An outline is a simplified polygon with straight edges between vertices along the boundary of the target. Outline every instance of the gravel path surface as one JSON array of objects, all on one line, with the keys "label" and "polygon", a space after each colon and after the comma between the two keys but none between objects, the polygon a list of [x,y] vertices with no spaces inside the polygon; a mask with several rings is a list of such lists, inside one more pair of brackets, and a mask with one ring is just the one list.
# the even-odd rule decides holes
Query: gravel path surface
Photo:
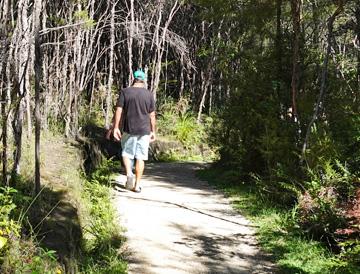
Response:
[{"label": "gravel path surface", "polygon": [[[202,164],[190,163],[153,163],[146,166],[146,175],[142,181],[142,193],[135,193],[125,190],[120,184],[115,189],[115,204],[120,216],[121,224],[127,230],[125,235],[128,239],[125,249],[129,257],[129,273],[138,274],[165,274],[236,273],[275,273],[275,268],[267,256],[260,252],[254,236],[254,228],[251,223],[232,209],[228,200],[219,192],[195,177],[195,170],[202,167]],[[121,180],[125,183],[125,175]]]}]

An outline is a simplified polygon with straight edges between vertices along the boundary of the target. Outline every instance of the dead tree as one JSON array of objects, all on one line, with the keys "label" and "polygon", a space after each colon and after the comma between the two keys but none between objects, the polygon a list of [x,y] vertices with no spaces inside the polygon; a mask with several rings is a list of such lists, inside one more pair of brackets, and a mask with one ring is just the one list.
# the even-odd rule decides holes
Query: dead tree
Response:
[{"label": "dead tree", "polygon": [[14,85],[16,88],[16,94],[13,94],[13,99],[15,103],[15,110],[12,125],[14,137],[14,161],[12,171],[14,175],[20,174],[20,162],[22,150],[23,121],[24,115],[25,103],[23,99],[28,91],[26,89],[27,86],[26,81],[27,76],[25,75],[29,72],[28,67],[30,63],[30,27],[28,17],[29,0],[23,0],[18,2],[18,13],[17,24],[13,35],[13,39],[15,47],[14,51],[16,71],[17,75],[15,81],[18,82]]},{"label": "dead tree", "polygon": [[114,58],[115,36],[115,12],[116,2],[109,2],[112,6],[111,10],[110,31],[110,45],[109,64],[109,68],[108,85],[107,90],[106,105],[105,126],[107,128],[109,128],[111,121],[110,122],[110,117],[112,114],[112,92],[113,78],[114,62]]},{"label": "dead tree", "polygon": [[155,99],[156,101],[157,91],[160,82],[161,68],[163,55],[166,48],[165,45],[169,27],[175,15],[179,9],[180,5],[177,0],[174,3],[163,28],[161,34],[160,38],[159,35],[159,31],[160,25],[162,18],[162,5],[159,5],[159,16],[158,20],[156,36],[155,40],[156,50],[156,55],[155,62],[153,65],[154,72],[153,76],[152,91]]},{"label": "dead tree", "polygon": [[128,66],[129,72],[128,85],[130,86],[133,80],[133,60],[132,62],[133,56],[133,42],[134,36],[135,20],[134,1],[135,0],[130,0],[130,9],[129,13],[130,17],[130,22],[128,30]]},{"label": "dead tree", "polygon": [[40,100],[40,96],[42,92],[41,82],[42,78],[42,65],[40,33],[40,19],[42,4],[42,0],[35,0],[34,6],[33,19],[33,23],[34,33],[33,31],[34,41],[35,57],[34,61],[35,83],[35,195],[40,192],[40,135],[41,127]]}]

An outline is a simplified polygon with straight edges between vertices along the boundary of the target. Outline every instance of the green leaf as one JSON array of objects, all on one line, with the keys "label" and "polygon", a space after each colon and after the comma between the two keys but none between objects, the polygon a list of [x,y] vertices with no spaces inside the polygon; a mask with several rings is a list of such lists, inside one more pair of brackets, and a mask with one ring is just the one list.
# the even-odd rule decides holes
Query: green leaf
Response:
[{"label": "green leaf", "polygon": [[6,245],[8,240],[6,240],[8,239],[0,236],[0,250]]}]

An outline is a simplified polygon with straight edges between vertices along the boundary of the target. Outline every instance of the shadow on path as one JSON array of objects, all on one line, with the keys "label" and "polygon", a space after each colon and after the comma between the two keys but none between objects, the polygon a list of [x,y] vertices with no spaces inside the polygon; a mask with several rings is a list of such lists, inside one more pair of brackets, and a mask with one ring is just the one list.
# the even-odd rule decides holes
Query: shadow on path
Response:
[{"label": "shadow on path", "polygon": [[[209,271],[208,273],[218,274],[223,273],[235,274],[240,273],[273,273],[274,268],[270,262],[272,257],[268,255],[258,253],[254,254],[250,254],[245,251],[238,248],[239,244],[248,247],[258,248],[251,235],[240,233],[235,233],[225,236],[212,233],[205,235],[197,230],[196,227],[185,227],[174,223],[174,227],[181,231],[182,235],[184,235],[183,240],[174,244],[184,245],[192,247],[196,256],[203,261]],[[232,267],[228,265],[224,265],[223,262],[232,259],[246,262],[241,269],[237,267]]]},{"label": "shadow on path", "polygon": [[[135,247],[134,252],[135,257],[129,256],[130,268],[133,267],[133,273],[167,273],[163,270],[171,269],[175,270],[168,273],[187,273],[191,274],[200,273],[226,274],[259,273],[275,273],[276,268],[273,264],[270,256],[261,252],[254,235],[253,231],[255,227],[232,209],[228,201],[221,192],[211,187],[207,183],[196,178],[195,171],[208,165],[201,163],[149,163],[146,167],[142,193],[138,194],[127,191],[121,184],[113,184],[120,202],[118,207],[129,221],[130,239],[130,249]],[[154,262],[157,254],[164,254],[164,262]],[[136,253],[136,247],[143,246],[142,256]]]},{"label": "shadow on path", "polygon": [[[126,197],[130,199],[146,201],[156,203],[158,203],[170,205],[177,207],[207,216],[213,218],[226,222],[241,226],[244,226],[245,224],[226,219],[209,213],[204,212],[195,208],[188,207],[188,206],[176,203],[160,200],[146,198],[126,196]],[[122,192],[129,192],[121,185],[117,184],[113,184],[115,190],[121,193]],[[255,228],[257,226],[246,224],[246,226]],[[118,189],[120,188],[121,190]]]}]

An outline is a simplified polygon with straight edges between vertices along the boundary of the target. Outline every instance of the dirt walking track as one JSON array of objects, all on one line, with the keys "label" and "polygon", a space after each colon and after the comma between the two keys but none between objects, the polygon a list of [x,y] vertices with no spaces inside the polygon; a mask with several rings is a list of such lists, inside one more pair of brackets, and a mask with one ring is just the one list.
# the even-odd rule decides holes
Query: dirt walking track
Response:
[{"label": "dirt walking track", "polygon": [[120,216],[121,224],[127,230],[125,234],[128,240],[125,248],[129,255],[129,273],[136,274],[191,274],[210,273],[214,274],[251,273],[276,273],[273,265],[259,250],[254,235],[254,227],[245,219],[234,212],[226,198],[219,192],[210,187],[206,182],[201,181],[195,177],[195,170],[201,168],[201,164],[187,163],[156,163],[147,165],[146,172],[142,185],[142,193],[134,193],[119,187],[115,187],[115,204]]}]

